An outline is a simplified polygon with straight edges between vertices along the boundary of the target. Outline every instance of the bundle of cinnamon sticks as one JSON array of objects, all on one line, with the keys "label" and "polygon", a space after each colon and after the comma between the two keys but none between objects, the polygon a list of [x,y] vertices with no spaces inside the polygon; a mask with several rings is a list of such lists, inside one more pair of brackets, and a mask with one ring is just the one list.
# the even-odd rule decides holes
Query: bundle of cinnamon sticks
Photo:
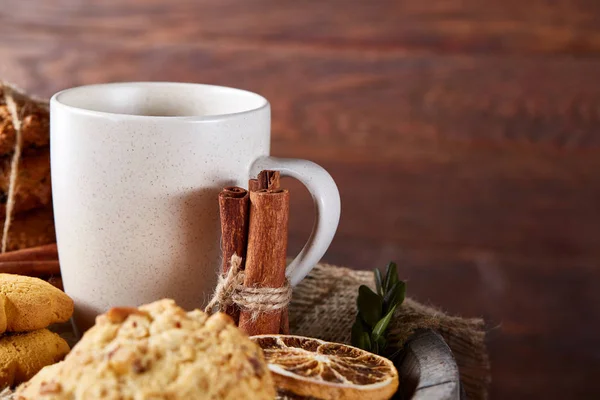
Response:
[{"label": "bundle of cinnamon sticks", "polygon": [[[225,187],[219,195],[222,237],[223,275],[228,273],[231,259],[234,254],[243,258],[240,268],[244,270],[244,288],[282,288],[286,283],[285,272],[286,266],[289,208],[289,191],[280,188],[280,172],[266,170],[259,173],[258,178],[249,180],[249,190],[238,187]],[[266,334],[289,333],[287,308],[267,311],[257,314],[249,310],[241,309],[234,305],[226,308],[225,312],[231,316],[241,329],[249,335]]]},{"label": "bundle of cinnamon sticks", "polygon": [[[288,238],[289,192],[280,188],[280,172],[266,170],[259,173],[258,178],[249,180],[249,190],[237,187],[225,187],[219,195],[222,241],[222,271],[225,276],[228,272],[233,254],[242,258],[240,268],[244,270],[243,287],[257,289],[270,288],[283,288],[287,283],[285,275]],[[0,273],[8,273],[39,277],[62,289],[62,284],[56,244],[42,246],[0,254]],[[284,333],[289,333],[287,308],[280,308],[258,313],[248,309],[241,309],[235,305],[226,307],[225,312],[233,318],[236,324],[249,335]]]}]

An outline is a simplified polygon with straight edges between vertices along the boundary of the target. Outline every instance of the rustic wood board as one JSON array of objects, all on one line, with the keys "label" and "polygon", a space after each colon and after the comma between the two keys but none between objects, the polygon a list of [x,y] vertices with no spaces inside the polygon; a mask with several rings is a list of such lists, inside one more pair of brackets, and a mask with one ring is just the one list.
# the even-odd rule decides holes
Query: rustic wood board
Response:
[{"label": "rustic wood board", "polygon": [[31,35],[53,34],[68,37],[75,32],[83,38],[136,42],[142,47],[168,44],[187,45],[200,41],[258,43],[264,46],[295,46],[327,50],[342,48],[387,51],[414,50],[444,52],[479,52],[541,54],[582,54],[600,50],[600,4],[594,0],[532,0],[525,2],[518,0],[435,0],[424,2],[417,0],[379,0],[375,3],[360,0],[287,2],[260,0],[249,2],[238,0],[209,0],[166,2],[159,0],[105,0],[98,2],[31,0],[26,2],[15,1],[0,14],[0,36],[9,38],[16,33]]},{"label": "rustic wood board", "polygon": [[[491,397],[518,399],[543,398],[597,398],[600,390],[593,382],[600,372],[597,332],[600,327],[600,178],[600,112],[600,2],[593,0],[454,0],[365,2],[361,0],[292,2],[224,0],[218,1],[107,0],[98,3],[69,0],[9,1],[0,14],[0,76],[43,96],[72,85],[115,80],[176,80],[223,84],[258,91],[270,99],[273,106],[273,155],[314,159],[330,170],[339,185],[344,204],[340,229],[325,261],[367,270],[397,259],[412,296],[463,316],[484,316],[489,323],[493,377]],[[290,255],[306,241],[312,224],[313,209],[311,196],[293,181],[283,183],[293,191],[290,227]],[[581,325],[581,315],[591,322]]]}]

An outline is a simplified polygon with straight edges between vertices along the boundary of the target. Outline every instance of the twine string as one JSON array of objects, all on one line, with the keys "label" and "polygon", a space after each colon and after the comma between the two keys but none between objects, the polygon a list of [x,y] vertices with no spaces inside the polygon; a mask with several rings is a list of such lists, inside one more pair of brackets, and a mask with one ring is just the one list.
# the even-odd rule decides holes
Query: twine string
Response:
[{"label": "twine string", "polygon": [[219,310],[223,310],[227,307],[233,305],[232,295],[235,289],[243,284],[244,274],[240,267],[241,267],[242,258],[233,253],[230,262],[230,267],[226,275],[220,275],[213,296],[205,308],[205,312],[212,312],[216,306]]},{"label": "twine string", "polygon": [[272,312],[280,310],[288,306],[292,296],[292,289],[287,279],[282,287],[278,288],[260,287],[248,287],[244,286],[244,272],[241,268],[242,258],[235,254],[231,257],[229,270],[227,274],[219,276],[218,283],[212,298],[206,307],[205,312],[212,313],[216,309],[223,312],[228,306],[234,305],[243,311],[251,312],[252,318],[256,318],[260,313]]},{"label": "twine string", "polygon": [[13,217],[13,212],[15,204],[15,200],[17,187],[18,170],[21,157],[22,143],[22,134],[21,130],[22,122],[18,107],[13,95],[13,89],[5,84],[3,88],[4,100],[11,117],[13,127],[15,131],[15,145],[10,167],[9,184],[7,196],[7,201],[5,211],[5,218],[2,235],[1,252],[6,253],[8,242],[8,236]]}]

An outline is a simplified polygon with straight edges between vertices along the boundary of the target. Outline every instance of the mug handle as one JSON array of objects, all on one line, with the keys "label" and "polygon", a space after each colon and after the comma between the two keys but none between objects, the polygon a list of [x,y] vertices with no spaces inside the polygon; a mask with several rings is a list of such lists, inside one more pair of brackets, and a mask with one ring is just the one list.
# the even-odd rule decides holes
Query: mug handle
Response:
[{"label": "mug handle", "polygon": [[317,164],[308,160],[281,158],[266,156],[256,159],[250,169],[251,176],[257,176],[261,170],[279,170],[281,175],[298,179],[309,191],[316,206],[316,220],[311,234],[306,244],[295,259],[287,267],[286,274],[292,286],[296,286],[314,267],[320,260],[328,248],[336,232],[340,217],[341,208],[339,191],[331,175],[323,168]]}]

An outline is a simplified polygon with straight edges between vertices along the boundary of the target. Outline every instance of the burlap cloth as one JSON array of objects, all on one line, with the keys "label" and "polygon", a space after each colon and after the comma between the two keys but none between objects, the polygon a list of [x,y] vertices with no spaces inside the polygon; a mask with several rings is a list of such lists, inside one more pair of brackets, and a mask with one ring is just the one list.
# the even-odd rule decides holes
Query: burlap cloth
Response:
[{"label": "burlap cloth", "polygon": [[[357,313],[356,302],[359,286],[364,284],[374,289],[373,273],[369,271],[357,271],[325,264],[318,264],[309,275],[294,289],[292,300],[289,307],[289,319],[291,333],[336,342],[349,344],[351,339],[351,329]],[[429,307],[407,298],[397,311],[388,329],[389,341],[403,344],[417,329],[426,328],[433,329],[441,334],[451,349],[458,365],[463,386],[469,399],[486,399],[488,386],[490,381],[490,365],[484,341],[485,336],[483,319],[468,319],[450,316],[435,308]]]}]

